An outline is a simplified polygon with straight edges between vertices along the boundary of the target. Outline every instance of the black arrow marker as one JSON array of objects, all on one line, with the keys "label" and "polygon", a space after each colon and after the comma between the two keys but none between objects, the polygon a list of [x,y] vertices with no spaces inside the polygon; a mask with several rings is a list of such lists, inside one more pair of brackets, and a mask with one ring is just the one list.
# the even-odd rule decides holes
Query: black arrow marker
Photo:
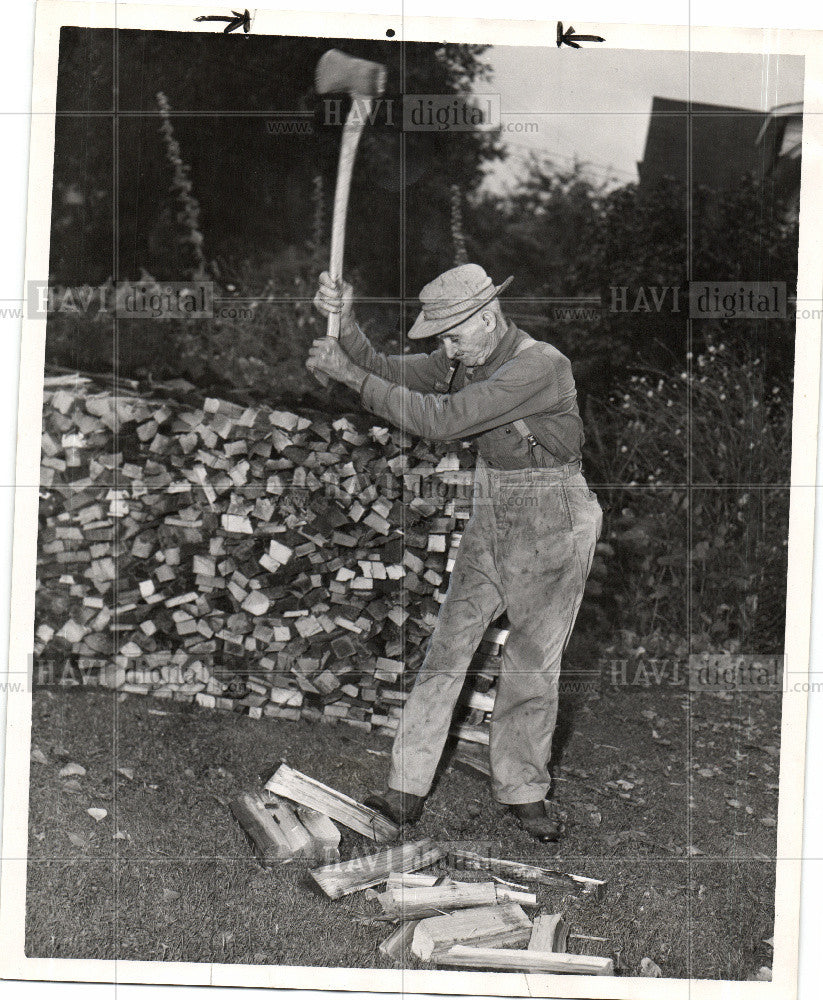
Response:
[{"label": "black arrow marker", "polygon": [[571,25],[564,33],[562,22],[558,21],[557,26],[556,44],[559,49],[564,44],[574,48],[580,48],[579,42],[604,42],[605,38],[595,35],[588,35],[584,34],[578,35],[574,34],[575,29]]},{"label": "black arrow marker", "polygon": [[233,16],[217,15],[202,15],[193,19],[197,22],[215,21],[216,22],[228,22],[227,26],[223,29],[225,33],[229,33],[242,26],[245,33],[248,33],[250,28],[250,16],[247,8],[242,14],[236,11],[232,11]]}]

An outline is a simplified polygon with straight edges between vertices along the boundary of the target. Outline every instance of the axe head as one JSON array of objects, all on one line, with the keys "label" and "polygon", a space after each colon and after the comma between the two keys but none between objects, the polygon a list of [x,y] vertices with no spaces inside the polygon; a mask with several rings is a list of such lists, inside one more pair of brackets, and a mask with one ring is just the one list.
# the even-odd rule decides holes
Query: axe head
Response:
[{"label": "axe head", "polygon": [[350,56],[337,49],[330,49],[323,54],[317,64],[315,78],[316,89],[319,94],[347,92],[365,97],[378,97],[384,92],[386,80],[386,67],[382,64]]}]

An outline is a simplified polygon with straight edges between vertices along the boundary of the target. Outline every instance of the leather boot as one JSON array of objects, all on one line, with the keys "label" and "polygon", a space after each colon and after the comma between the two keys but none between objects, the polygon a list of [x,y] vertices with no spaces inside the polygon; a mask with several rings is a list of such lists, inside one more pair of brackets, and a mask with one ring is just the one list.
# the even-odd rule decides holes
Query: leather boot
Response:
[{"label": "leather boot", "polygon": [[545,799],[530,803],[509,805],[510,809],[518,819],[522,828],[535,839],[541,842],[554,842],[559,840],[561,835],[561,828],[559,822],[548,815],[546,811]]},{"label": "leather boot", "polygon": [[389,788],[381,794],[372,794],[364,800],[364,804],[375,810],[399,826],[404,825],[412,825],[420,819],[425,801],[425,797],[402,792]]}]

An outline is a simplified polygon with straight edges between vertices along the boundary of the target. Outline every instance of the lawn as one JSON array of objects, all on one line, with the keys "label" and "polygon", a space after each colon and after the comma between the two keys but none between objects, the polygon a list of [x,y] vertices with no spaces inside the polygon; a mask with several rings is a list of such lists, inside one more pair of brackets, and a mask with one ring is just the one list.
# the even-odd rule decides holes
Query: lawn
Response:
[{"label": "lawn", "polygon": [[[358,798],[384,782],[389,740],[345,727],[247,717],[93,689],[38,689],[34,695],[26,941],[28,956],[348,967],[391,967],[376,949],[388,930],[353,919],[376,910],[361,892],[333,903],[311,891],[303,861],[264,871],[256,862],[226,803],[241,789],[259,787],[258,771],[284,758],[290,765]],[[548,912],[566,911],[575,932],[605,937],[610,943],[571,941],[573,951],[617,955],[623,974],[637,975],[644,956],[658,963],[666,977],[745,979],[773,959],[765,939],[772,936],[780,699],[777,694],[689,695],[681,686],[609,686],[606,681],[600,697],[565,705],[564,743],[556,773],[554,801],[567,818],[568,832],[559,846],[536,846],[491,798],[485,781],[445,762],[421,821],[407,836],[490,843],[497,856],[542,863],[609,881],[602,900],[580,900],[560,890],[538,887],[538,900]],[[344,829],[341,848],[344,859],[369,847],[364,838]],[[59,777],[66,763],[82,764],[85,775]],[[89,809],[107,810],[97,821]]]}]

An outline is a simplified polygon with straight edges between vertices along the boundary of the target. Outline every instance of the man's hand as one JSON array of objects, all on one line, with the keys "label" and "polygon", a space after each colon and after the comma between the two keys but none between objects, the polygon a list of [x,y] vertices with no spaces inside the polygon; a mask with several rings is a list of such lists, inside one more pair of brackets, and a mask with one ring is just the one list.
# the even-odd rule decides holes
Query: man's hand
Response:
[{"label": "man's hand", "polygon": [[310,371],[319,371],[358,391],[367,373],[352,362],[337,340],[329,337],[324,337],[314,340],[310,348],[306,366]]},{"label": "man's hand", "polygon": [[319,278],[319,287],[314,299],[314,305],[322,313],[327,316],[331,313],[341,313],[341,327],[344,331],[353,321],[353,287],[344,281],[334,282],[328,272],[323,271]]}]

